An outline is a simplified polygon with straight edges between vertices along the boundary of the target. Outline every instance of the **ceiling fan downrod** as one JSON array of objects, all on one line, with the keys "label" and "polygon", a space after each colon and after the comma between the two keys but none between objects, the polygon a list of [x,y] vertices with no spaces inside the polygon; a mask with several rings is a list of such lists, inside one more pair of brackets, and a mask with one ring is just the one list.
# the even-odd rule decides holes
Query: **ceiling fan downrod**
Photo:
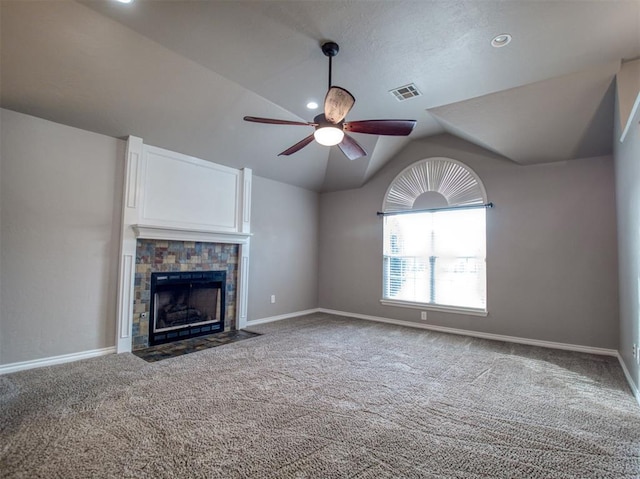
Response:
[{"label": "ceiling fan downrod", "polygon": [[339,45],[334,42],[326,42],[322,44],[322,50],[323,54],[329,58],[329,66],[328,85],[328,89],[330,89],[332,85],[332,58],[338,54],[339,50]]}]

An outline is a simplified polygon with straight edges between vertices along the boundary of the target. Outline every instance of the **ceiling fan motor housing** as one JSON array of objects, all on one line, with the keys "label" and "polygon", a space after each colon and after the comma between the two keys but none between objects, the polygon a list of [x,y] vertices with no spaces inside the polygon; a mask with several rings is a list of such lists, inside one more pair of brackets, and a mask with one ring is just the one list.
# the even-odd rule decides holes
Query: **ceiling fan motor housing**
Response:
[{"label": "ceiling fan motor housing", "polygon": [[320,114],[316,116],[315,115],[313,122],[313,123],[317,124],[316,129],[322,128],[325,127],[333,127],[341,129],[343,128],[343,121],[334,124],[327,120],[324,114]]},{"label": "ceiling fan motor housing", "polygon": [[325,56],[329,57],[333,57],[337,55],[339,51],[339,46],[337,43],[333,42],[325,42],[322,46],[322,51]]}]

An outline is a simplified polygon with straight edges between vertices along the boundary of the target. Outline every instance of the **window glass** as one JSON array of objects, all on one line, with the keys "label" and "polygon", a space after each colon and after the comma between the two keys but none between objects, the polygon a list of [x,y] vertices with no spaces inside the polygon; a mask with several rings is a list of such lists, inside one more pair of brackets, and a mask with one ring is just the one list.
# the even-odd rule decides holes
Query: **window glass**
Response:
[{"label": "window glass", "polygon": [[486,212],[484,208],[464,209],[409,213],[385,216],[384,221],[384,274],[383,295],[384,299],[486,310]]}]

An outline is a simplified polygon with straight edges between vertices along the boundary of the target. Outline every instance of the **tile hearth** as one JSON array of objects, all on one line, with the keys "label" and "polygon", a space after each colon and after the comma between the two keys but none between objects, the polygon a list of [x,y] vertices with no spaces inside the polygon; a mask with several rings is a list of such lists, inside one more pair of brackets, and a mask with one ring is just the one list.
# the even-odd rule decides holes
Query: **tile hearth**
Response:
[{"label": "tile hearth", "polygon": [[201,337],[188,339],[160,345],[134,351],[133,354],[148,362],[156,362],[164,359],[171,358],[239,341],[252,338],[261,334],[243,330],[234,330]]}]

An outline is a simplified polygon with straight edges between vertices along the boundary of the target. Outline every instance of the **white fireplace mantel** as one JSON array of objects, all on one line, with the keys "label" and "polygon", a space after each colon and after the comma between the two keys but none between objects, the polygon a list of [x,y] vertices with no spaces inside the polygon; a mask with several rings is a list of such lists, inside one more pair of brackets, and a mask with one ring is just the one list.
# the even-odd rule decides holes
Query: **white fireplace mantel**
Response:
[{"label": "white fireplace mantel", "polygon": [[243,244],[248,244],[251,234],[249,233],[237,233],[217,232],[205,230],[174,228],[159,226],[140,225],[136,224],[131,226],[135,234],[136,238],[160,240],[191,241],[218,243]]},{"label": "white fireplace mantel", "polygon": [[118,292],[117,343],[117,353],[132,351],[132,338],[136,245],[137,238],[160,240],[191,241],[234,244],[239,244],[236,323],[238,329],[246,327],[247,319],[249,250],[250,242],[251,187],[252,173],[250,169],[238,170],[193,157],[143,144],[143,139],[130,136],[127,141],[121,236],[120,262]]}]

